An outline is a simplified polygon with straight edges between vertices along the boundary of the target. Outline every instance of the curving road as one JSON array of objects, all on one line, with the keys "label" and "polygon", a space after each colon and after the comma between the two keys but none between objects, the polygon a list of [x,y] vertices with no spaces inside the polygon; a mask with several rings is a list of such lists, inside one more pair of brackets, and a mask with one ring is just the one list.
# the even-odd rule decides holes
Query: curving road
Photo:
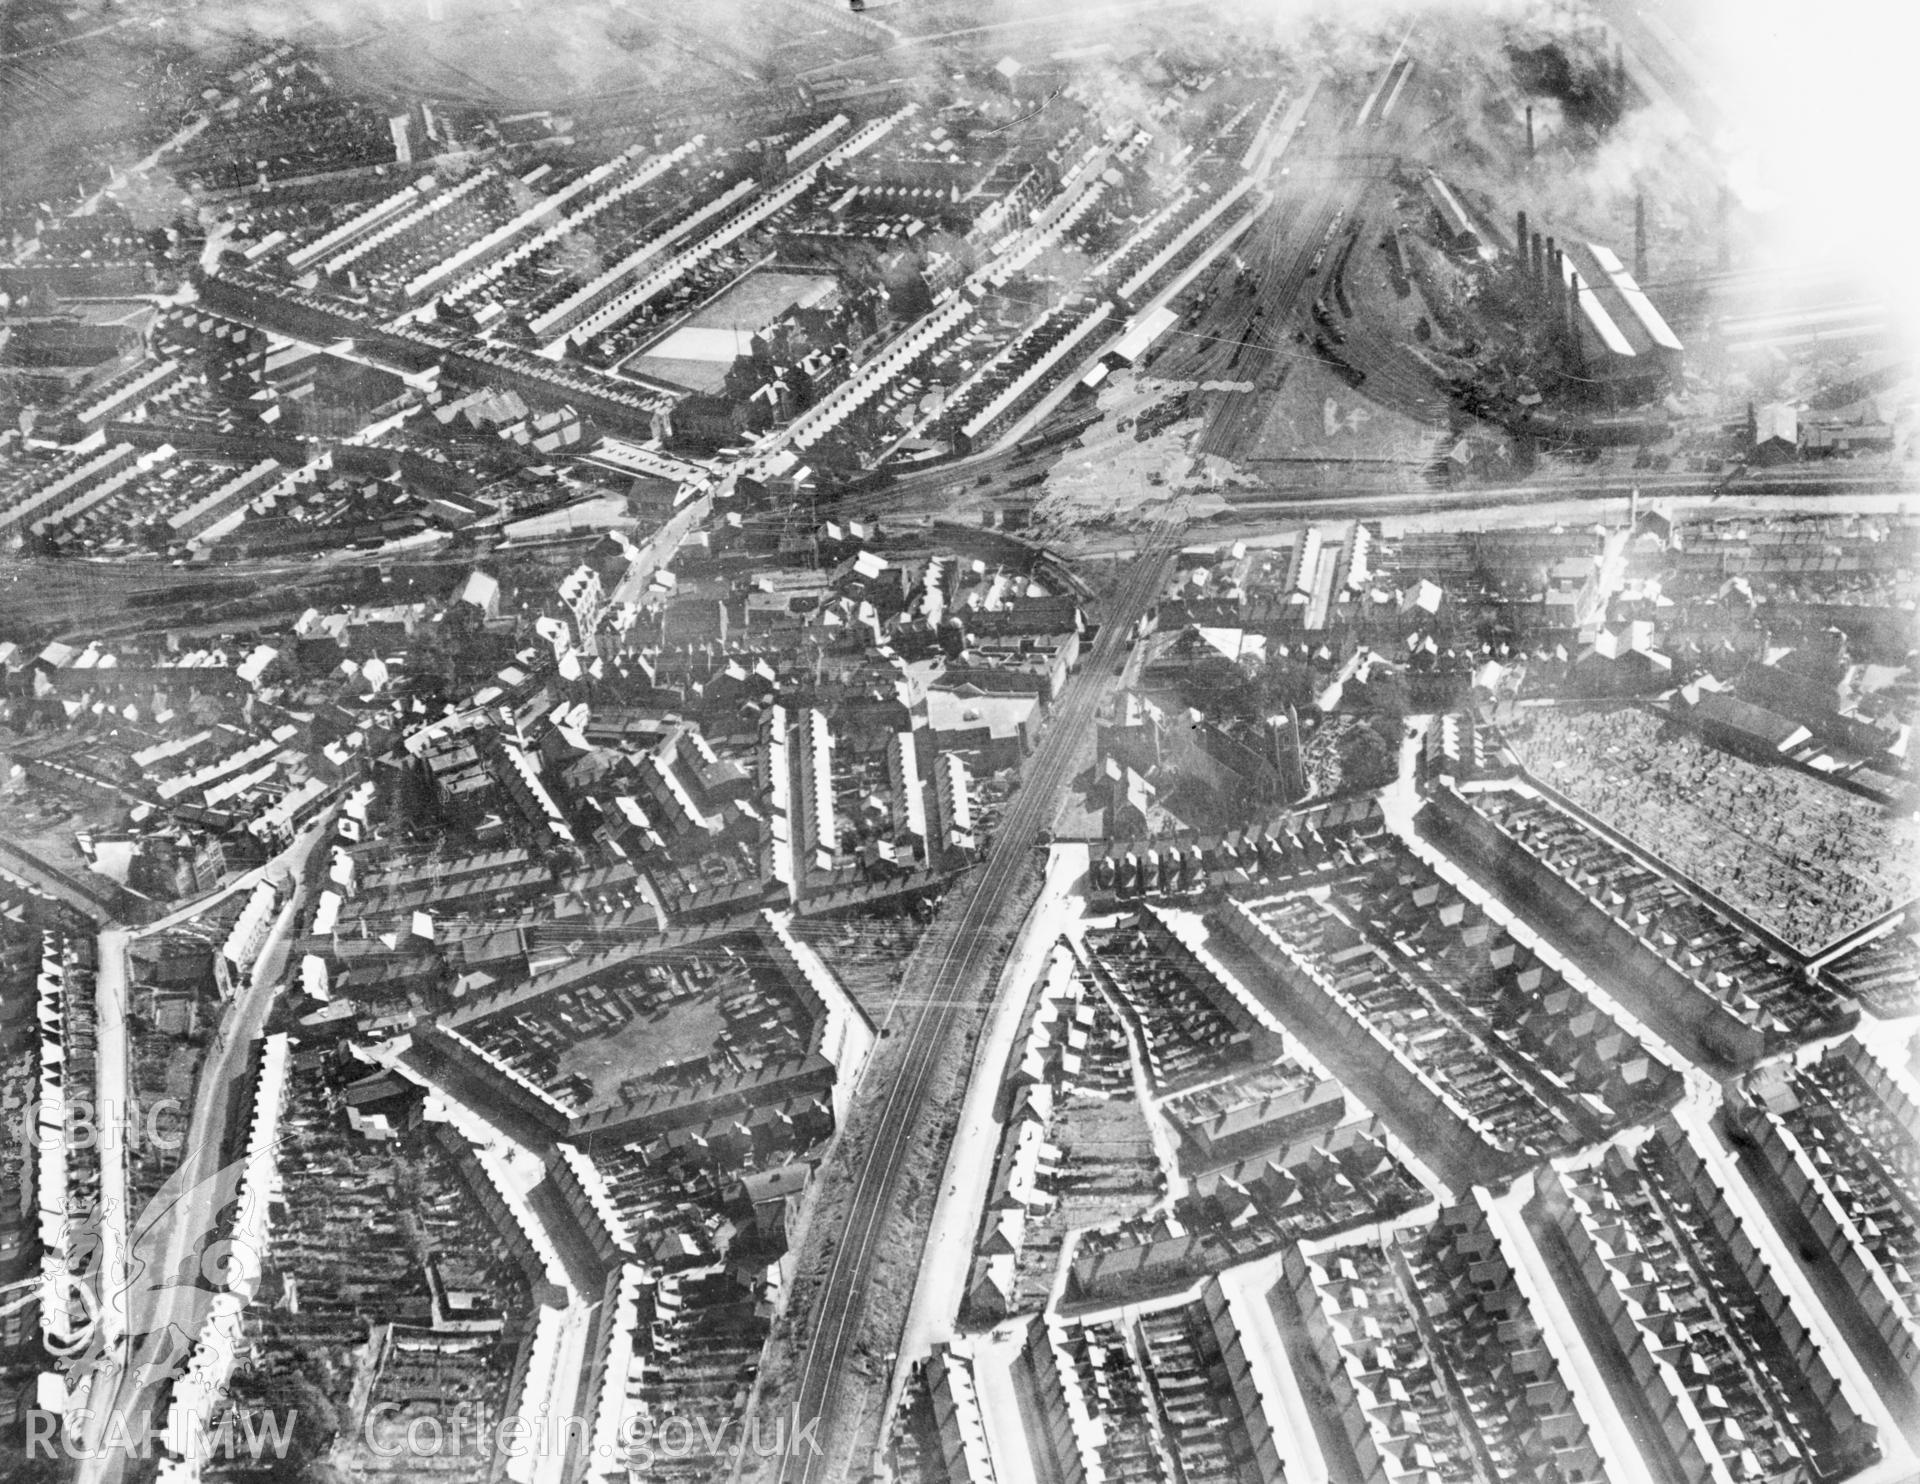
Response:
[{"label": "curving road", "polygon": [[922,1134],[916,1115],[950,1055],[951,1030],[975,983],[992,968],[1005,919],[1027,862],[1066,785],[1082,738],[1113,681],[1112,668],[1128,643],[1128,632],[1161,591],[1179,533],[1177,527],[1157,527],[1105,614],[1099,634],[1078,675],[1070,681],[996,833],[986,864],[963,883],[964,898],[928,970],[924,988],[891,1027],[908,1044],[885,1086],[862,1086],[861,1101],[879,1106],[878,1131],[855,1178],[850,1207],[817,1302],[797,1377],[798,1419],[819,1418],[820,1454],[798,1451],[784,1458],[780,1478],[802,1484],[847,1476],[865,1440],[859,1436],[863,1398],[847,1395],[842,1384],[861,1336],[870,1276],[894,1212],[901,1175]]},{"label": "curving road", "polygon": [[[121,1291],[103,1296],[115,1315],[118,1361],[99,1372],[100,1396],[90,1397],[91,1426],[76,1474],[77,1484],[113,1484],[142,1476],[143,1457],[130,1455],[120,1439],[131,1439],[140,1456],[147,1426],[164,1422],[172,1382],[180,1372],[180,1347],[197,1340],[209,1312],[212,1290],[197,1283],[223,1207],[236,1195],[237,1167],[222,1162],[236,1122],[250,1112],[235,1093],[251,1081],[253,1047],[262,1034],[289,956],[305,860],[333,825],[331,808],[299,834],[294,843],[242,882],[285,873],[295,888],[278,913],[245,986],[237,988],[223,1015],[217,1037],[199,1072],[185,1151],[162,1191],[137,1214],[121,1205],[107,1271],[117,1276]],[[100,1100],[124,1106],[129,1096],[123,1037],[116,1037],[105,1016],[117,1004],[123,1031],[127,956],[135,932],[109,926],[100,936],[102,1001],[100,1076]],[[146,936],[199,914],[214,900],[251,884],[223,889],[142,930]],[[103,1196],[117,1187],[121,1201],[127,1200],[124,1168],[103,1181]]]}]

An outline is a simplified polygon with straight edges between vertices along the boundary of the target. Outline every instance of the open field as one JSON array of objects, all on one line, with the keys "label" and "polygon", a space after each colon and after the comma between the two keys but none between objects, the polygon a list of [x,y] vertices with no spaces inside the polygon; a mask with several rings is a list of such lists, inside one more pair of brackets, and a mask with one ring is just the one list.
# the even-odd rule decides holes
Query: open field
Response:
[{"label": "open field", "polygon": [[1101,1001],[1088,1058],[1091,1084],[1066,1092],[1047,1131],[1048,1142],[1059,1151],[1058,1172],[1051,1183],[1058,1200],[1042,1214],[1031,1219],[1019,1256],[1015,1300],[1018,1311],[1045,1308],[1058,1273],[1060,1252],[1072,1232],[1139,1217],[1165,1194],[1165,1185],[1145,1115],[1133,1092],[1132,1059],[1125,1032],[1111,1007]]},{"label": "open field", "polygon": [[693,1000],[674,1003],[650,1016],[637,1017],[613,1033],[571,1043],[559,1059],[562,1074],[583,1077],[593,1085],[595,1096],[612,1099],[629,1078],[705,1057],[718,1042],[727,1024],[715,1000]]},{"label": "open field", "polygon": [[1437,435],[1431,428],[1352,389],[1321,363],[1303,355],[1289,365],[1285,379],[1256,435],[1248,461],[1258,464],[1273,463],[1300,464],[1361,462],[1373,478],[1381,478],[1380,465],[1402,466],[1418,471],[1431,460]]}]

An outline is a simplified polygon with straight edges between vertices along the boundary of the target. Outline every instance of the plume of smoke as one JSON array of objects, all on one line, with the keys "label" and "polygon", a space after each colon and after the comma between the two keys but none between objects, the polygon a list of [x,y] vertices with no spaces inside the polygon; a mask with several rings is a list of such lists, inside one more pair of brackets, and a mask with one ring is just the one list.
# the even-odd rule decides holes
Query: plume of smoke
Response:
[{"label": "plume of smoke", "polygon": [[1901,42],[1905,14],[1871,0],[1833,0],[1813,11],[1781,0],[1685,0],[1674,21],[1680,47],[1694,52],[1709,79],[1708,100],[1722,120],[1712,138],[1738,205],[1751,217],[1761,261],[1790,268],[1829,266],[1860,276],[1895,308],[1910,346],[1920,343],[1920,283],[1904,262],[1913,218],[1911,182],[1919,176],[1920,132],[1915,132],[1910,49]]},{"label": "plume of smoke", "polygon": [[[1920,330],[1920,279],[1900,262],[1915,143],[1905,49],[1894,42],[1883,0],[1834,0],[1812,12],[1791,0],[1671,0],[1657,9],[1632,7],[1632,0],[1593,0],[1592,10],[1540,0],[1215,0],[1209,7],[1135,12],[1116,22],[1110,0],[978,0],[964,20],[971,27],[1009,21],[1004,48],[1014,54],[1072,58],[1080,96],[1104,126],[1145,121],[1168,62],[1218,67],[1274,45],[1301,77],[1326,68],[1360,76],[1379,68],[1410,28],[1419,65],[1442,78],[1456,114],[1464,170],[1481,154],[1489,193],[1511,201],[1516,183],[1493,168],[1511,150],[1512,134],[1502,137],[1499,54],[1506,39],[1551,40],[1592,60],[1595,16],[1673,44],[1702,80],[1698,96],[1633,109],[1587,156],[1558,155],[1525,184],[1534,207],[1617,242],[1628,225],[1634,191],[1643,191],[1660,240],[1710,231],[1720,177],[1730,184],[1743,221],[1757,230],[1759,258],[1786,267],[1829,262],[1865,272]],[[559,79],[579,92],[671,82],[706,65],[715,78],[781,77],[783,31],[750,1],[563,0],[507,11],[495,0],[232,0],[172,15],[167,42],[220,61],[246,36],[303,40],[321,46],[343,80],[359,76],[364,59],[391,80],[444,75],[449,89],[531,106],[525,91],[540,79]],[[908,75],[910,88],[938,98],[962,58],[947,41],[875,53],[874,76]],[[1186,142],[1162,130],[1162,161]],[[1534,98],[1543,126],[1557,123],[1550,102]]]},{"label": "plume of smoke", "polygon": [[127,177],[110,188],[109,196],[125,210],[132,225],[146,231],[169,226],[180,220],[191,221],[194,215],[191,201],[163,170],[148,170]]},{"label": "plume of smoke", "polygon": [[537,204],[541,197],[517,175],[510,174],[505,177],[504,188],[512,210],[517,213],[527,211]]},{"label": "plume of smoke", "polygon": [[[1593,77],[1613,67],[1612,38],[1587,19],[1540,7],[1501,6],[1448,12],[1444,24],[1422,24],[1414,43],[1418,67],[1413,85],[1436,93],[1446,101],[1440,125],[1422,141],[1422,150],[1451,179],[1506,209],[1523,207],[1542,223],[1619,248],[1627,246],[1636,195],[1644,195],[1667,268],[1696,267],[1710,259],[1718,181],[1716,164],[1679,108],[1661,100],[1629,107],[1612,127],[1597,131],[1569,120],[1556,96],[1528,90],[1501,60],[1509,46],[1528,52],[1551,43],[1577,75]],[[1523,176],[1515,177],[1515,162],[1524,152],[1525,111],[1532,108],[1540,152]]]},{"label": "plume of smoke", "polygon": [[1108,58],[1101,57],[1077,67],[1074,90],[1077,97],[1083,100],[1104,133],[1112,133],[1130,126],[1151,126],[1153,109],[1159,95],[1155,87],[1165,70],[1154,58],[1144,58],[1139,68],[1123,68]]},{"label": "plume of smoke", "polygon": [[778,48],[765,27],[754,27],[744,0],[704,0],[700,8],[656,20],[645,6],[610,5],[591,0],[557,0],[508,10],[496,0],[235,0],[189,13],[182,23],[187,44],[202,52],[244,36],[309,43],[335,58],[342,78],[405,91],[408,80],[429,79],[427,90],[521,107],[557,104],[561,97],[534,97],[536,91],[584,94],[642,83],[660,83],[708,66],[715,80],[773,64]]},{"label": "plume of smoke", "polygon": [[1046,247],[1025,270],[1028,276],[1037,279],[1050,280],[1068,291],[1085,282],[1094,265],[1093,260],[1071,242],[1061,240]]},{"label": "plume of smoke", "polygon": [[591,281],[603,271],[605,265],[596,240],[588,230],[577,229],[564,236],[555,246],[554,261],[571,281],[584,283]]}]

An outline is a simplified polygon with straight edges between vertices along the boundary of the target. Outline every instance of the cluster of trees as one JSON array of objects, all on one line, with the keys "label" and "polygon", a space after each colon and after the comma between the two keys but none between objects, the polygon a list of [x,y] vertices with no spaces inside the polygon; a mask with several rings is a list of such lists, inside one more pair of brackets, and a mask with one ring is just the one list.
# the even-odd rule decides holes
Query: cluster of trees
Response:
[{"label": "cluster of trees", "polygon": [[[1313,705],[1331,679],[1306,661],[1286,656],[1244,656],[1236,661],[1214,653],[1196,659],[1181,677],[1180,690],[1184,701],[1230,731],[1236,725],[1264,724],[1268,717],[1292,714],[1310,729],[1318,714]],[[1341,790],[1380,788],[1397,777],[1400,742],[1411,703],[1406,679],[1398,670],[1376,663],[1366,679],[1349,680],[1343,688],[1339,711],[1359,717],[1361,725],[1343,728],[1336,744]]]},{"label": "cluster of trees", "polygon": [[1222,724],[1234,720],[1252,722],[1312,704],[1326,683],[1310,664],[1287,657],[1242,656],[1238,661],[1210,652],[1196,660],[1183,674],[1181,689],[1185,702]]}]

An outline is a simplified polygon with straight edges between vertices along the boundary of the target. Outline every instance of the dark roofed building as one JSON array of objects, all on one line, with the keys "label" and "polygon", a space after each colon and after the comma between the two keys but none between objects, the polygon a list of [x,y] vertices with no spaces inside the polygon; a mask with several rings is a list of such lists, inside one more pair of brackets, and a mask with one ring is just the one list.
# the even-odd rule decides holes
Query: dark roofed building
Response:
[{"label": "dark roofed building", "polygon": [[1806,727],[1779,714],[1720,691],[1702,689],[1695,692],[1697,699],[1689,699],[1686,691],[1682,692],[1682,716],[1715,742],[1731,751],[1763,761],[1775,761],[1810,740],[1813,735]]}]

